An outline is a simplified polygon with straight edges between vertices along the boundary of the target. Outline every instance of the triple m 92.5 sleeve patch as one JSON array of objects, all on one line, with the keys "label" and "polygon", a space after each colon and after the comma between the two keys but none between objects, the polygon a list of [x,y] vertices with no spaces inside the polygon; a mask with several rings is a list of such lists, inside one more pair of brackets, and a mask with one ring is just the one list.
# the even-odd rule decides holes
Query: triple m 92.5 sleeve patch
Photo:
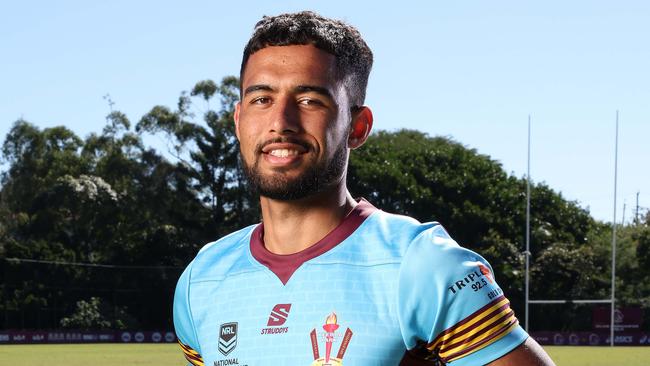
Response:
[{"label": "triple m 92.5 sleeve patch", "polygon": [[509,302],[496,282],[491,267],[481,256],[456,244],[442,228],[438,226],[424,232],[413,241],[403,261],[400,276],[400,310],[402,329],[407,346],[412,353],[441,364],[464,365],[485,364],[505,354],[523,342],[528,335],[520,328]]}]

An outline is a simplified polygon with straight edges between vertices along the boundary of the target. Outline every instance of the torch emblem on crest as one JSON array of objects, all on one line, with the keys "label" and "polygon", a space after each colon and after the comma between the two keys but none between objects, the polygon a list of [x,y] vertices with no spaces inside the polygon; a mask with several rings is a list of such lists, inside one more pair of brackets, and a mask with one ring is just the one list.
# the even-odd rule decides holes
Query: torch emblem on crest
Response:
[{"label": "torch emblem on crest", "polygon": [[336,332],[340,327],[337,321],[337,315],[333,312],[326,318],[325,323],[322,327],[324,331],[325,347],[325,357],[320,357],[320,354],[318,344],[318,336],[315,328],[310,333],[311,342],[314,359],[312,366],[342,366],[342,360],[353,334],[349,327],[347,328],[344,335],[336,357],[332,357],[331,353],[333,344],[336,340]]}]

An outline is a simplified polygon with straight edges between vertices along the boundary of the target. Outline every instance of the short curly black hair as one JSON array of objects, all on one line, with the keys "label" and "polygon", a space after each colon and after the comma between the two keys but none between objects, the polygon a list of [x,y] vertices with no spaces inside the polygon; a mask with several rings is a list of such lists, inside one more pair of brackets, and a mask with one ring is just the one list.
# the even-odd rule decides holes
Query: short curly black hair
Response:
[{"label": "short curly black hair", "polygon": [[373,61],[373,54],[357,29],[341,21],[327,18],[310,11],[282,14],[275,16],[264,16],[256,25],[252,35],[244,50],[240,71],[240,82],[242,81],[247,61],[252,54],[266,47],[271,46],[305,45],[310,44],[335,56],[337,65],[337,71],[345,82],[348,96],[353,107],[358,107],[364,104],[367,84]]}]

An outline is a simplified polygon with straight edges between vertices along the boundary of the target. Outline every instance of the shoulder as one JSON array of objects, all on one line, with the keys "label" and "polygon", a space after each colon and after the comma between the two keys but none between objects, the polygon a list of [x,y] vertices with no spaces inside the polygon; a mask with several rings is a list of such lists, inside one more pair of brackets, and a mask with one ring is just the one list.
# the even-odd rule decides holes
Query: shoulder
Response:
[{"label": "shoulder", "polygon": [[435,221],[422,223],[411,217],[378,211],[368,219],[368,221],[362,228],[361,234],[365,237],[371,236],[378,241],[387,243],[400,252],[400,257],[404,257],[404,260],[416,260],[421,256],[427,256],[420,259],[428,261],[434,258],[442,260],[445,255],[456,254],[455,249],[463,249],[451,238],[442,225]]},{"label": "shoulder", "polygon": [[194,259],[188,266],[186,270],[186,281],[209,280],[217,280],[222,279],[227,275],[239,271],[244,270],[252,263],[249,259],[249,250],[250,236],[256,225],[252,225],[232,233],[213,242],[209,243],[202,247]]},{"label": "shoulder", "polygon": [[[415,307],[437,305],[442,312],[457,311],[465,314],[456,314],[461,318],[502,294],[496,283],[491,266],[482,256],[471,250],[462,247],[453,240],[441,225],[435,225],[423,231],[411,241],[402,261],[399,278],[401,295],[402,299],[410,299],[419,304]],[[430,296],[421,296],[428,293]]]},{"label": "shoulder", "polygon": [[410,241],[409,245],[404,257],[403,271],[405,275],[412,275],[419,276],[423,274],[428,274],[433,276],[437,279],[453,278],[461,274],[474,272],[477,269],[491,272],[491,269],[483,257],[471,250],[462,247],[454,241],[442,226],[437,223],[431,223],[430,226],[418,233],[418,235]]},{"label": "shoulder", "polygon": [[389,213],[378,210],[360,227],[360,234],[365,238],[371,239],[375,242],[382,242],[399,252],[400,256],[405,255],[412,242],[424,233],[433,230],[440,225],[436,222],[422,223],[411,217]]},{"label": "shoulder", "polygon": [[250,236],[254,226],[249,226],[224,237],[203,247],[194,259],[185,269],[178,280],[174,295],[173,310],[173,319],[176,333],[186,358],[192,364],[196,364],[191,360],[202,362],[200,345],[198,339],[194,322],[190,296],[192,284],[202,281],[221,281],[225,276],[239,271],[243,271],[251,265],[247,255]]},{"label": "shoulder", "polygon": [[407,243],[415,238],[423,232],[439,224],[435,222],[427,223],[422,223],[412,217],[390,213],[378,210],[368,219],[368,228],[376,232],[376,234],[384,238],[388,241],[397,242],[395,241]]},{"label": "shoulder", "polygon": [[201,248],[197,255],[197,259],[201,256],[212,255],[219,252],[229,250],[233,248],[233,246],[238,246],[244,241],[249,238],[253,230],[257,225],[250,225],[241,229],[231,233],[215,241],[208,243]]},{"label": "shoulder", "polygon": [[410,217],[392,214],[375,209],[351,235],[346,238],[333,250],[313,261],[315,263],[327,263],[335,259],[337,263],[345,263],[358,266],[384,264],[399,264],[406,253],[410,244],[419,234],[433,225],[429,223],[423,224]]},{"label": "shoulder", "polygon": [[456,361],[458,365],[484,364],[499,357],[521,344],[527,335],[518,326],[518,322],[494,276],[491,266],[481,255],[457,244],[439,224],[421,232],[412,240],[402,262],[399,277],[399,313],[403,336],[408,349],[413,350],[420,348],[446,362]]}]

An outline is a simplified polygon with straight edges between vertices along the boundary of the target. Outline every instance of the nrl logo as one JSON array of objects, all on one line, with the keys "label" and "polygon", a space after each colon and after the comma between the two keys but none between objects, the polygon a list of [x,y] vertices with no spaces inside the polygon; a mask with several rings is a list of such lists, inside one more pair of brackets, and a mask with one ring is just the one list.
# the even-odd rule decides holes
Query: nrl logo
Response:
[{"label": "nrl logo", "polygon": [[218,350],[225,356],[226,356],[235,349],[237,342],[237,334],[238,322],[223,323],[220,328],[219,335]]}]

